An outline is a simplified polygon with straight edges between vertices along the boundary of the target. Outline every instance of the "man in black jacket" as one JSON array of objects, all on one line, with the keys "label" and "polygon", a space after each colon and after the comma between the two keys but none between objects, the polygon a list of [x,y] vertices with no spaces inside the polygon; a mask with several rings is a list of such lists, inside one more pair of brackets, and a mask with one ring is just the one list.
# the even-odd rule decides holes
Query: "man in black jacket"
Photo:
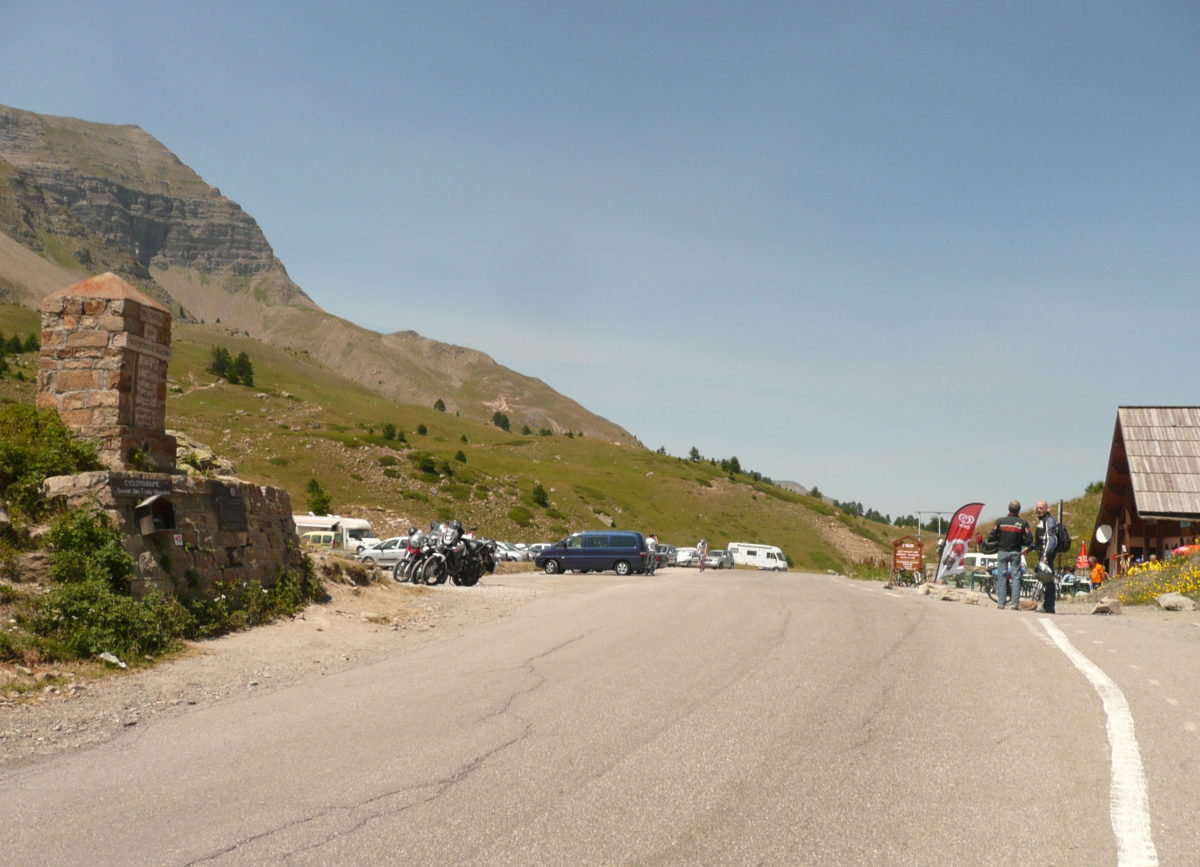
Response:
[{"label": "man in black jacket", "polygon": [[1058,536],[1056,519],[1051,516],[1049,507],[1045,501],[1039,501],[1035,507],[1038,518],[1038,525],[1036,533],[1036,544],[1039,555],[1036,577],[1043,582],[1044,590],[1043,612],[1054,615],[1056,604],[1056,586],[1054,580],[1054,569],[1057,553]]},{"label": "man in black jacket", "polygon": [[1021,506],[1019,501],[1010,501],[1008,515],[998,520],[990,534],[988,541],[995,544],[997,553],[996,588],[998,608],[1002,609],[1006,608],[1007,592],[1011,580],[1012,610],[1019,610],[1022,556],[1024,551],[1031,547],[1033,542],[1029,524],[1019,516]]}]

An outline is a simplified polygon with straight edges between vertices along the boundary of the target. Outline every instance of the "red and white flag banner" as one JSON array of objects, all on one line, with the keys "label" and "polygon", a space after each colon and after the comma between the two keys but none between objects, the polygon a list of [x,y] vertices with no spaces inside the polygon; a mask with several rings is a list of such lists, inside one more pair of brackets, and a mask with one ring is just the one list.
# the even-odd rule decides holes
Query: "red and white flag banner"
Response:
[{"label": "red and white flag banner", "polygon": [[934,581],[960,573],[964,571],[963,561],[983,507],[983,503],[970,503],[957,510],[949,524],[943,549]]}]

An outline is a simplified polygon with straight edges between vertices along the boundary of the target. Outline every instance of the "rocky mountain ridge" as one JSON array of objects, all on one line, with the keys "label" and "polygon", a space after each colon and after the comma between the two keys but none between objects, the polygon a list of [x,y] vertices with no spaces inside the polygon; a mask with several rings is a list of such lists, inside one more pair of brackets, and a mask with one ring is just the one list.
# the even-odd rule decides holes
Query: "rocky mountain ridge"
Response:
[{"label": "rocky mountain ridge", "polygon": [[429,340],[411,331],[383,335],[326,313],[289,276],[254,219],[199,176],[154,137],[135,125],[119,126],[51,116],[0,106],[0,299],[35,306],[43,296],[99,272],[112,271],[166,304],[181,321],[216,324],[274,344],[304,351],[353,380],[389,398],[406,403],[430,405],[440,398],[450,411],[484,419],[503,411],[513,424],[562,431],[571,430],[627,442],[633,439],[626,431],[537,380],[504,367],[482,352]]}]

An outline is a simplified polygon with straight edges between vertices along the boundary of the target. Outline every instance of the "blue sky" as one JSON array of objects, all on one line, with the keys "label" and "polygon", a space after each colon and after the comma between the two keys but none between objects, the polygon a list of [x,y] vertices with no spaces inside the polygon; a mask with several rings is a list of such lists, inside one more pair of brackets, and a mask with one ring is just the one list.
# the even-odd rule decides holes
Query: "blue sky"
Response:
[{"label": "blue sky", "polygon": [[1195,404],[1200,222],[1200,4],[1189,2],[694,2],[169,3],[3,2],[0,103],[40,112],[142,126],[256,218],[294,279],[326,310],[380,331],[407,330],[480,349],[623,425],[647,445],[681,455],[692,448],[895,515],[983,500],[994,514],[1010,499],[1070,498],[1103,475],[1118,404]]}]

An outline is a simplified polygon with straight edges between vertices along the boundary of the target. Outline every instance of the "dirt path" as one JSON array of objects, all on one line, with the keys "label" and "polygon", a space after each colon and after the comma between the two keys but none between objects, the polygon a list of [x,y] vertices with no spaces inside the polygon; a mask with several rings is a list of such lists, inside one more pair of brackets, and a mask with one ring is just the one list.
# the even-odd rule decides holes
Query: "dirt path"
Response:
[{"label": "dirt path", "polygon": [[[330,602],[311,606],[289,620],[208,641],[191,643],[178,657],[155,666],[96,677],[95,666],[48,668],[35,673],[50,683],[37,692],[19,696],[0,685],[0,766],[104,742],[125,728],[165,715],[174,714],[348,668],[416,644],[451,634],[473,624],[500,617],[554,588],[540,586],[526,575],[492,575],[475,588],[419,587],[389,583],[364,587],[330,585]],[[0,681],[16,672],[0,665]]]}]

